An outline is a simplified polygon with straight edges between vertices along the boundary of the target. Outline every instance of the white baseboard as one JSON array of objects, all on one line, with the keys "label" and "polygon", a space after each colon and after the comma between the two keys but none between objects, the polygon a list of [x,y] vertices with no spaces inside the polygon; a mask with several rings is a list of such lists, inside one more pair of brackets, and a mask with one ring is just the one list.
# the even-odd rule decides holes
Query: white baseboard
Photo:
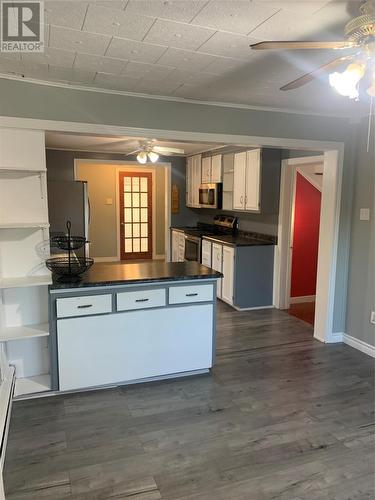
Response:
[{"label": "white baseboard", "polygon": [[238,311],[242,312],[245,311],[249,311],[265,309],[271,309],[275,307],[273,305],[265,306],[254,307],[246,308],[240,308],[236,306],[232,305],[232,307]]},{"label": "white baseboard", "polygon": [[375,346],[373,346],[365,342],[355,338],[347,334],[343,334],[343,342],[348,345],[370,356],[375,358]]},{"label": "white baseboard", "polygon": [[163,254],[164,255],[160,254],[157,254],[153,255],[153,260],[165,260],[165,255]]},{"label": "white baseboard", "polygon": [[342,343],[344,334],[341,332],[340,332],[331,333],[329,339],[324,340],[317,338],[319,340],[326,343]]},{"label": "white baseboard", "polygon": [[316,298],[316,295],[311,295],[307,296],[304,296],[290,297],[290,302],[291,304],[298,303],[311,302],[315,302]]},{"label": "white baseboard", "polygon": [[112,256],[114,257],[93,257],[95,262],[97,263],[108,262],[118,262],[119,260],[117,256]]}]

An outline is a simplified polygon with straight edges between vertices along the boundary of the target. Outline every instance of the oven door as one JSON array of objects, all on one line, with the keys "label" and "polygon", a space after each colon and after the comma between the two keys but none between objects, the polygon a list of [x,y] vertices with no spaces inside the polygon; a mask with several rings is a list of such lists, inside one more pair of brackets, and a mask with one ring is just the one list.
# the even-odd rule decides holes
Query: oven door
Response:
[{"label": "oven door", "polygon": [[200,260],[201,254],[200,256],[201,248],[201,242],[200,238],[191,237],[187,235],[185,237],[185,261],[195,261],[200,262]]}]

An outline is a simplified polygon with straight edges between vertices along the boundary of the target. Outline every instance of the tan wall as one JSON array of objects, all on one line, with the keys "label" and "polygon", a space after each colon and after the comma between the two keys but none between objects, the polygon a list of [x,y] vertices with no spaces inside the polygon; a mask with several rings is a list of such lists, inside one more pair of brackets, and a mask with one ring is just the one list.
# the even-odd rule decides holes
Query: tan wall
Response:
[{"label": "tan wall", "polygon": [[[77,165],[76,180],[87,181],[91,213],[91,218],[89,227],[90,251],[90,256],[98,258],[117,258],[117,215],[118,211],[117,200],[117,178],[119,169],[129,169],[133,171],[140,167],[132,165],[98,164],[81,163]],[[165,255],[165,167],[158,165],[152,168],[146,167],[142,170],[154,170],[155,194],[154,204],[155,210],[155,246],[154,253],[158,255]],[[105,204],[107,199],[112,199],[112,205]]]}]

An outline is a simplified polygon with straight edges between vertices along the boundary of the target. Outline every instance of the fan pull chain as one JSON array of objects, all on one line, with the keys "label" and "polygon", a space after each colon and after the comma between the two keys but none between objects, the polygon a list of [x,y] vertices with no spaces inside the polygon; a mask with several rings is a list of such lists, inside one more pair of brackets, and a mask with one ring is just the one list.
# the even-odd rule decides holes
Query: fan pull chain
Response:
[{"label": "fan pull chain", "polygon": [[370,146],[371,129],[372,125],[373,109],[373,96],[371,96],[370,101],[370,108],[368,126],[367,145],[367,153],[369,152]]}]

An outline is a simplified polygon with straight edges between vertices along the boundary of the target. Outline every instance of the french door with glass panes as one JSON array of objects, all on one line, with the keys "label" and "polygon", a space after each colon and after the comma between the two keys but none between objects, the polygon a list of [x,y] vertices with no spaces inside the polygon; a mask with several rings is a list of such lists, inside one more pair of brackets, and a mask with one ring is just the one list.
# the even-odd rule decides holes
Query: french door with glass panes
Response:
[{"label": "french door with glass panes", "polygon": [[119,176],[120,204],[120,248],[122,260],[137,259],[152,259],[152,173],[144,172],[120,172]]}]

